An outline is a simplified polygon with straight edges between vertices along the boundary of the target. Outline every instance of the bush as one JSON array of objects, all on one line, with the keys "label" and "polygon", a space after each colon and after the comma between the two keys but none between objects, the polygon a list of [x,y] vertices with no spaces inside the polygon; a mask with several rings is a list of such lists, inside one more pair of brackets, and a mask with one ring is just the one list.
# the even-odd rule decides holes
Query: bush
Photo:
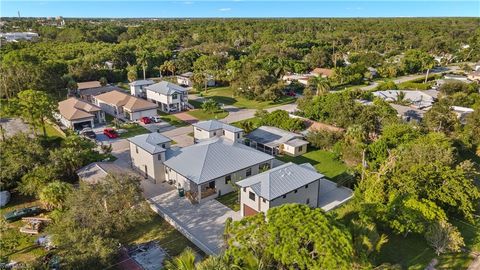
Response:
[{"label": "bush", "polygon": [[414,90],[426,90],[431,89],[432,84],[430,83],[422,83],[410,82],[406,82],[399,85],[399,88],[403,89]]},{"label": "bush", "polygon": [[277,110],[270,113],[265,110],[260,110],[255,113],[256,117],[260,118],[260,125],[264,125],[277,127],[283,129],[290,131],[297,131],[302,130],[305,128],[303,120],[299,118],[290,118],[288,112],[283,110]]},{"label": "bush", "polygon": [[343,134],[341,132],[326,130],[320,130],[322,131],[317,131],[309,132],[307,135],[307,141],[311,143],[311,145],[317,148],[325,150],[331,150],[335,144],[343,138]]},{"label": "bush", "polygon": [[389,90],[394,90],[398,89],[398,86],[392,81],[386,81],[381,83],[374,89],[378,91]]}]

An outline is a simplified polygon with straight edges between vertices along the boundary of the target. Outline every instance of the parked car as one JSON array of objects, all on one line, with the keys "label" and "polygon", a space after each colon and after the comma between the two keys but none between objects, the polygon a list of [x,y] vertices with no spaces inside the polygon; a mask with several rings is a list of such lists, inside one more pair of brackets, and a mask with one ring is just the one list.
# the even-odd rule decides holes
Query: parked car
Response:
[{"label": "parked car", "polygon": [[161,116],[154,116],[150,118],[153,122],[158,123],[162,121],[163,120],[159,117]]},{"label": "parked car", "polygon": [[286,92],[285,95],[293,97],[297,96],[295,95],[297,94],[293,91],[288,91],[290,92]]},{"label": "parked car", "polygon": [[145,124],[150,124],[152,122],[150,118],[148,117],[143,117],[139,120]]},{"label": "parked car", "polygon": [[41,212],[41,208],[37,207],[27,207],[29,208],[25,208],[16,210],[9,212],[4,215],[5,220],[9,222],[13,222],[19,220],[24,217],[34,216],[40,214]]},{"label": "parked car", "polygon": [[96,138],[96,135],[94,131],[90,129],[84,129],[79,133],[82,135],[89,138],[94,139]]},{"label": "parked car", "polygon": [[111,139],[116,138],[118,138],[118,133],[112,128],[105,128],[103,132],[107,137]]}]

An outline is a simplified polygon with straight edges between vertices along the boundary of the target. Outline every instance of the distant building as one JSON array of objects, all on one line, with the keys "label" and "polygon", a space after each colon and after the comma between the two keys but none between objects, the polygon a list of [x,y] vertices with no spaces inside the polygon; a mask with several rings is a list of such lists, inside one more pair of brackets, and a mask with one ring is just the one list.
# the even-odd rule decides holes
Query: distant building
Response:
[{"label": "distant building", "polygon": [[466,122],[466,117],[470,114],[474,112],[474,109],[465,107],[457,106],[452,106],[451,108],[453,112],[457,115],[457,117],[462,124],[465,124]]},{"label": "distant building", "polygon": [[146,100],[129,95],[124,92],[116,91],[112,91],[99,95],[93,97],[94,103],[104,111],[109,114],[115,117],[133,121],[139,120],[143,117],[152,117],[157,115],[157,108],[158,106],[154,103],[146,101]]},{"label": "distant building", "polygon": [[[402,101],[409,102],[411,107],[424,110],[429,109],[433,104],[437,98],[439,92],[435,90],[417,91],[419,90],[386,90],[384,91],[379,91],[373,92],[373,95],[384,100],[388,102],[400,102]],[[403,94],[403,99],[401,98]]]},{"label": "distant building", "polygon": [[164,81],[155,84],[149,85],[145,87],[147,100],[155,103],[159,105],[160,110],[167,113],[183,111],[189,109],[188,98],[188,90],[185,88],[170,82]]},{"label": "distant building", "polygon": [[331,77],[334,73],[333,69],[321,68],[316,68],[310,73],[314,75],[314,76],[321,77],[327,77],[325,78]]},{"label": "distant building", "polygon": [[312,74],[287,74],[283,76],[282,79],[287,85],[294,81],[298,81],[300,83],[304,85],[308,85],[308,82],[310,78],[316,76]]},{"label": "distant building", "polygon": [[36,33],[32,32],[9,32],[5,33],[0,33],[0,37],[1,39],[5,39],[8,42],[17,42],[22,40],[29,41],[36,41],[39,37],[40,36]]},{"label": "distant building", "polygon": [[78,88],[77,91],[77,96],[78,96],[83,100],[84,100],[88,102],[93,102],[93,98],[91,97],[98,95],[109,92],[114,91],[123,91],[122,89],[116,86],[108,85],[102,86],[100,82],[98,81],[88,81],[86,82],[81,82],[77,83]]},{"label": "distant building", "polygon": [[308,142],[303,139],[303,135],[287,131],[279,128],[268,126],[262,126],[247,134],[245,137],[244,143],[248,146],[252,147],[256,149],[272,155],[285,154],[292,156],[298,156],[306,153],[307,149]]},{"label": "distant building", "polygon": [[152,80],[137,80],[130,83],[129,82],[130,89],[130,93],[133,97],[134,96],[147,99],[146,92],[146,87],[147,87],[156,83]]},{"label": "distant building", "polygon": [[[192,87],[193,85],[192,76],[193,78],[194,73],[192,72],[187,72],[177,76],[177,83],[180,85],[188,87]],[[216,82],[213,76],[208,76],[207,85],[209,87],[215,86]]]},{"label": "distant building", "polygon": [[468,77],[462,75],[452,74],[445,74],[444,77],[445,80],[454,80],[463,82],[468,83],[472,82],[468,79]]},{"label": "distant building", "polygon": [[74,97],[72,97],[66,100],[65,100],[58,103],[58,113],[55,113],[55,117],[61,122],[63,126],[76,130],[80,130],[87,127],[93,128],[97,124],[101,124],[105,122],[105,115],[101,108],[97,106],[84,101],[78,99]]}]

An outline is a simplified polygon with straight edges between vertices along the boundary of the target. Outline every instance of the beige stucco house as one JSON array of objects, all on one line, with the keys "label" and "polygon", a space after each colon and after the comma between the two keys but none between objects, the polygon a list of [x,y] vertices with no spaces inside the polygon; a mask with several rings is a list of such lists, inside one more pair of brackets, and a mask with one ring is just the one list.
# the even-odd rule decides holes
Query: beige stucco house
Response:
[{"label": "beige stucco house", "polygon": [[231,141],[236,142],[242,142],[244,132],[243,129],[233,126],[217,120],[208,120],[206,121],[201,121],[193,124],[194,132],[194,142],[196,143],[208,139],[216,137],[223,137]]},{"label": "beige stucco house", "polygon": [[303,135],[287,131],[279,128],[268,126],[262,126],[247,134],[245,137],[244,143],[247,145],[256,149],[272,155],[285,154],[292,156],[298,156],[303,154],[307,152],[307,148],[308,142],[303,139]]},{"label": "beige stucco house", "polygon": [[99,107],[105,112],[115,117],[129,120],[134,121],[141,119],[143,117],[152,117],[157,115],[157,108],[158,106],[154,103],[129,95],[126,93],[118,91],[112,91],[93,97],[94,103]]},{"label": "beige stucco house", "polygon": [[91,128],[96,126],[97,124],[101,124],[105,122],[105,115],[103,111],[97,106],[81,100],[74,97],[72,97],[58,103],[58,112],[54,113],[55,117],[63,126],[77,130],[89,127]]}]

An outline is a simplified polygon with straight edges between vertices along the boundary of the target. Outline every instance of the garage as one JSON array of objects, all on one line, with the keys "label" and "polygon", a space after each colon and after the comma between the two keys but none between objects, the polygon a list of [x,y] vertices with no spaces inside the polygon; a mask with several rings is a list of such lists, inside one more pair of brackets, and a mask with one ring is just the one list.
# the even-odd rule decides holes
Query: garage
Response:
[{"label": "garage", "polygon": [[73,123],[73,128],[76,130],[82,130],[84,128],[92,128],[92,121],[90,120],[81,122]]},{"label": "garage", "polygon": [[245,204],[243,206],[244,211],[243,216],[250,216],[254,215],[258,213],[259,212],[250,207]]}]

